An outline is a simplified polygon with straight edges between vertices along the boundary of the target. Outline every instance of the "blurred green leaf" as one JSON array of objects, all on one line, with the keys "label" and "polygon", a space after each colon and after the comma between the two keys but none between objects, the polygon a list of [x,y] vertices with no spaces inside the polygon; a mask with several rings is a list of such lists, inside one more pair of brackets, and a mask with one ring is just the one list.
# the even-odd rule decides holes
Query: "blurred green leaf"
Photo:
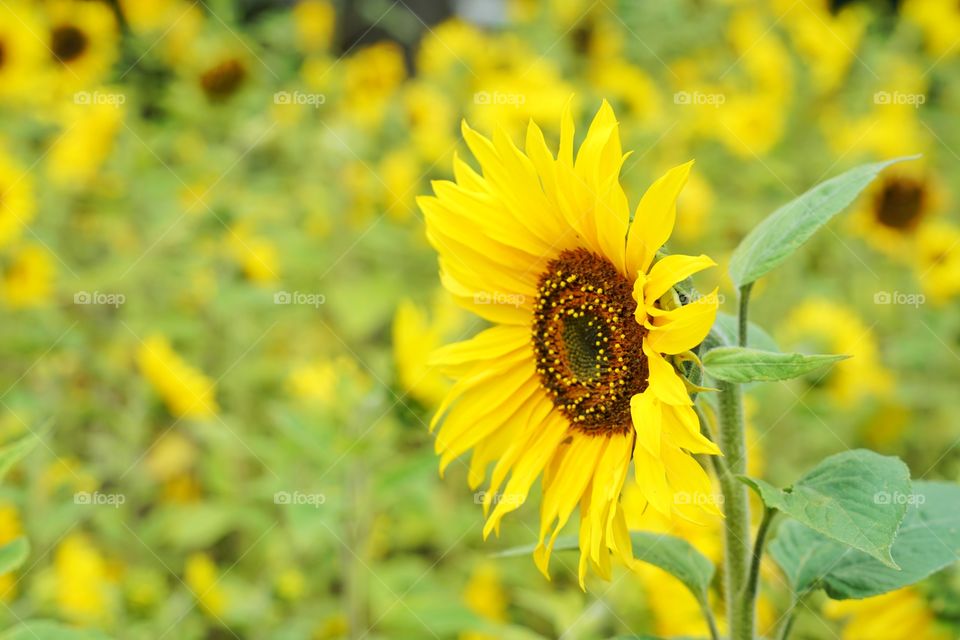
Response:
[{"label": "blurred green leaf", "polygon": [[28,454],[36,445],[39,440],[39,436],[32,432],[12,442],[0,446],[0,481],[4,478],[12,466]]},{"label": "blurred green leaf", "polygon": [[108,640],[109,636],[95,630],[73,628],[54,621],[38,620],[24,622],[0,634],[0,640]]},{"label": "blurred green leaf", "polygon": [[796,593],[802,594],[822,587],[832,599],[860,599],[882,594],[916,583],[930,575],[960,560],[960,486],[948,483],[913,482],[913,492],[909,497],[910,506],[892,548],[892,557],[901,569],[892,569],[866,554],[838,543],[796,521],[784,523],[770,547],[772,556],[784,571]]},{"label": "blurred green leaf", "polygon": [[4,545],[0,549],[0,574],[4,574],[15,570],[20,567],[29,555],[30,548],[29,541],[24,537],[18,537]]},{"label": "blurred green leaf", "polygon": [[830,456],[805,475],[789,489],[781,490],[760,479],[742,478],[745,482],[756,490],[766,505],[781,511],[807,526],[837,541],[867,553],[889,567],[898,567],[891,555],[891,549],[907,510],[906,502],[911,490],[908,468],[900,459],[892,456],[882,456],[869,450],[859,449]]},{"label": "blurred green leaf", "polygon": [[703,363],[707,373],[717,379],[737,383],[783,380],[798,377],[826,365],[850,357],[843,355],[808,355],[796,353],[784,353],[737,347],[720,347],[709,351],[703,358]]},{"label": "blurred green leaf", "polygon": [[895,163],[920,157],[909,156],[859,166],[819,184],[775,211],[752,230],[741,242],[731,257],[729,271],[734,284],[739,288],[751,284],[784,261],[820,228],[851,203],[868,184],[885,168]]}]

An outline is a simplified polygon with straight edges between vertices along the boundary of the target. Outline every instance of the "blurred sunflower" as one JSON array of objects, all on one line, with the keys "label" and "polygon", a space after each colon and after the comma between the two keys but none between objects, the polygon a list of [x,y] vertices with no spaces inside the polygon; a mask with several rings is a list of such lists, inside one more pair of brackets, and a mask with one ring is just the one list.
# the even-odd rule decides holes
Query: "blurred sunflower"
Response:
[{"label": "blurred sunflower", "polygon": [[840,640],[873,640],[880,638],[887,640],[947,640],[950,636],[945,629],[937,628],[935,615],[922,594],[913,587],[907,587],[889,593],[861,600],[828,601],[824,611],[828,617],[845,620]]},{"label": "blurred sunflower", "polygon": [[488,516],[483,536],[499,528],[502,517],[523,504],[535,479],[543,472],[540,539],[533,557],[545,576],[554,541],[580,502],[580,584],[583,589],[588,563],[603,577],[610,578],[610,551],[632,564],[632,551],[620,498],[632,457],[644,501],[662,514],[697,520],[717,510],[715,504],[676,505],[674,492],[708,493],[711,480],[691,454],[719,454],[718,448],[703,435],[684,381],[671,363],[699,345],[713,323],[718,301],[714,294],[680,307],[672,290],[673,284],[715,263],[705,256],[657,256],[674,228],[677,199],[693,162],[676,167],[654,183],[641,200],[631,223],[627,199],[618,178],[624,157],[613,109],[604,101],[574,157],[574,123],[569,103],[562,116],[559,154],[553,157],[538,126],[530,121],[524,153],[498,127],[491,142],[463,123],[463,136],[482,168],[482,175],[457,158],[454,163],[455,181],[434,181],[435,197],[420,197],[429,239],[439,254],[442,283],[461,305],[497,325],[469,340],[439,349],[432,361],[458,380],[433,419],[431,427],[443,422],[436,441],[442,471],[459,455],[473,448],[469,482],[476,489],[484,480],[488,464],[497,461],[483,503]]},{"label": "blurred sunflower", "polygon": [[39,245],[30,244],[18,249],[12,261],[4,271],[0,285],[0,295],[5,303],[12,308],[32,308],[41,307],[50,301],[53,295],[56,268],[47,250]]},{"label": "blurred sunflower", "polygon": [[30,92],[43,59],[43,44],[33,35],[40,30],[35,26],[32,11],[18,2],[0,4],[0,100],[16,100],[29,101],[31,97]]},{"label": "blurred sunflower", "polygon": [[108,5],[97,0],[90,1],[72,0],[55,0],[45,5],[48,22],[48,46],[52,60],[51,68],[56,86],[71,91],[95,84],[100,81],[115,61],[118,51],[118,31],[114,13]]},{"label": "blurred sunflower", "polygon": [[33,219],[36,206],[33,183],[30,173],[20,167],[0,149],[0,247],[6,246],[20,237],[23,227]]},{"label": "blurred sunflower", "polygon": [[921,30],[929,54],[938,61],[949,55],[957,55],[960,51],[957,41],[958,34],[960,34],[960,6],[952,0],[904,0],[901,7],[901,14],[905,20],[914,24]]},{"label": "blurred sunflower", "polygon": [[216,415],[219,409],[215,397],[215,382],[180,358],[165,337],[156,335],[150,337],[143,342],[137,352],[137,359],[140,370],[163,399],[171,413],[176,417],[201,418]]},{"label": "blurred sunflower", "polygon": [[850,219],[850,223],[856,232],[865,237],[873,247],[895,258],[906,258],[911,255],[910,246],[919,227],[941,210],[944,199],[944,191],[929,172],[921,168],[906,166],[885,171],[880,178],[872,184],[859,202]]},{"label": "blurred sunflower", "polygon": [[942,221],[937,221],[923,226],[918,232],[916,242],[916,273],[924,293],[935,303],[942,303],[960,294],[960,228]]}]

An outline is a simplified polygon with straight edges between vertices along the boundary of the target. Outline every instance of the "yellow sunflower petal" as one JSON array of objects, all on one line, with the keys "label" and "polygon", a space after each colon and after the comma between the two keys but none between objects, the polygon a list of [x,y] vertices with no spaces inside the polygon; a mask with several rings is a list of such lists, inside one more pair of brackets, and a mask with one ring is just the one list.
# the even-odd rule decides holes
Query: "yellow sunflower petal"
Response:
[{"label": "yellow sunflower petal", "polygon": [[659,402],[654,394],[648,390],[644,393],[634,395],[631,399],[631,414],[638,443],[654,456],[659,456],[662,430],[662,414]]},{"label": "yellow sunflower petal", "polygon": [[700,344],[709,332],[715,320],[718,304],[717,288],[712,293],[697,299],[689,304],[655,316],[646,325],[649,331],[645,339],[652,349],[664,354],[675,355],[693,348]]},{"label": "yellow sunflower petal", "polygon": [[651,347],[646,336],[643,342],[643,351],[646,356],[649,370],[649,389],[662,402],[673,405],[691,405],[692,403],[683,382],[672,366],[663,358],[661,354]]},{"label": "yellow sunflower petal", "polygon": [[675,284],[702,270],[717,265],[714,261],[705,255],[693,256],[675,254],[664,257],[652,265],[644,284],[644,300],[646,305],[652,305]]},{"label": "yellow sunflower petal", "polygon": [[700,424],[697,415],[692,406],[679,406],[663,405],[663,428],[664,438],[677,446],[694,454],[701,454],[722,455],[718,446],[708,438],[701,433]]},{"label": "yellow sunflower petal", "polygon": [[672,169],[651,185],[642,198],[636,210],[628,235],[626,251],[626,272],[631,275],[640,272],[647,272],[656,254],[672,233],[676,216],[676,201],[689,175],[693,160]]}]

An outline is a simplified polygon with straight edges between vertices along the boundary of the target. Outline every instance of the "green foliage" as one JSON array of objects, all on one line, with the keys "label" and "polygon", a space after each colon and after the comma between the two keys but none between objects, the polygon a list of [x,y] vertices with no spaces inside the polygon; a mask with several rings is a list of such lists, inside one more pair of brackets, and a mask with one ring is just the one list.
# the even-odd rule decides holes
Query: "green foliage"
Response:
[{"label": "green foliage", "polygon": [[745,478],[745,482],[754,488],[767,506],[778,510],[828,537],[867,553],[888,566],[897,568],[890,551],[907,508],[905,497],[910,494],[909,471],[904,463],[895,457],[882,456],[874,452],[860,449],[841,453],[828,457],[786,490],[779,489],[762,480]]},{"label": "green foliage", "polygon": [[717,379],[729,382],[740,383],[783,380],[798,377],[829,364],[845,359],[844,355],[808,355],[796,353],[782,353],[737,347],[720,347],[709,351],[703,358],[703,363],[708,374]]},{"label": "green foliage", "polygon": [[29,541],[23,537],[19,537],[0,547],[0,574],[7,573],[15,570],[21,566],[29,555],[30,549]]},{"label": "green foliage", "polygon": [[824,589],[832,599],[864,598],[889,592],[915,583],[960,560],[960,486],[946,483],[914,481],[912,493],[902,497],[911,503],[897,535],[890,554],[900,569],[891,568],[867,554],[839,543],[795,521],[784,523],[770,547],[771,554],[784,571],[794,591],[800,595],[816,589]]},{"label": "green foliage", "polygon": [[787,259],[795,250],[803,244],[820,228],[851,203],[864,188],[885,168],[895,163],[919,157],[910,156],[858,166],[842,174],[817,185],[798,197],[775,211],[751,231],[741,242],[732,255],[729,271],[735,285],[739,288],[751,284]]}]

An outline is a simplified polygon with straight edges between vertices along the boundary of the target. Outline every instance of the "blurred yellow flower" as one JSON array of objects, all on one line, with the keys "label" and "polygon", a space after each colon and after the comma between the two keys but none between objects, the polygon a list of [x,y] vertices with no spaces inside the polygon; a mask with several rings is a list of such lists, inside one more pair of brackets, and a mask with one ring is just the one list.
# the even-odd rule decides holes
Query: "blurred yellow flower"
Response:
[{"label": "blurred yellow flower", "polygon": [[293,602],[301,599],[306,591],[307,585],[306,577],[303,572],[294,567],[288,567],[279,573],[275,579],[275,589],[278,596],[284,600]]},{"label": "blurred yellow flower", "polygon": [[363,126],[374,126],[378,125],[390,100],[406,76],[406,68],[402,48],[395,42],[386,40],[360,48],[342,62],[344,69],[344,108],[347,116]]},{"label": "blurred yellow flower", "polygon": [[[468,608],[482,618],[493,623],[502,623],[507,621],[507,612],[508,600],[503,588],[499,572],[496,565],[490,562],[484,562],[474,568],[464,590],[463,597]],[[459,633],[460,640],[495,640],[498,636],[472,631]]]},{"label": "blurred yellow flower", "polygon": [[454,18],[444,21],[427,31],[421,41],[416,58],[416,66],[420,76],[433,77],[443,76],[451,72],[468,73],[479,66],[487,51],[488,42],[486,34],[472,24]]},{"label": "blurred yellow flower", "polygon": [[174,416],[189,418],[203,418],[215,415],[219,410],[215,397],[215,382],[198,370],[192,367],[177,355],[166,338],[158,334],[146,339],[137,351],[137,360],[142,373],[165,402],[168,409]]},{"label": "blurred yellow flower", "polygon": [[410,219],[416,213],[415,198],[420,181],[422,168],[417,155],[414,151],[408,148],[399,148],[386,153],[381,160],[378,173],[381,181],[384,194],[384,206],[387,216],[397,221],[402,222]]},{"label": "blurred yellow flower", "polygon": [[198,78],[199,86],[210,102],[219,103],[226,101],[240,91],[249,76],[249,64],[243,56],[228,51],[213,58],[211,63],[200,70]]},{"label": "blurred yellow flower", "polygon": [[4,271],[2,283],[2,299],[10,308],[31,308],[43,306],[52,300],[56,270],[53,260],[46,249],[38,245],[29,244],[17,249],[12,261]]},{"label": "blurred yellow flower", "polygon": [[249,224],[237,224],[229,230],[227,240],[230,253],[240,266],[247,279],[257,283],[270,283],[278,281],[281,270],[276,246],[270,241],[260,236],[255,235]]},{"label": "blurred yellow flower", "polygon": [[9,245],[20,237],[24,226],[30,223],[35,215],[36,205],[34,194],[33,180],[31,174],[18,165],[13,159],[0,149],[0,248]]},{"label": "blurred yellow flower", "polygon": [[201,609],[210,616],[217,618],[223,617],[228,605],[228,598],[219,582],[219,572],[214,562],[207,553],[192,553],[187,559],[184,571],[184,581],[193,593]]},{"label": "blurred yellow flower", "polygon": [[662,97],[654,80],[639,66],[633,64],[622,58],[616,57],[598,63],[591,66],[589,74],[590,81],[598,91],[613,101],[622,103],[628,114],[642,125],[649,126],[660,118],[663,112]]},{"label": "blurred yellow flower", "polygon": [[802,346],[799,351],[815,353],[828,353],[845,354],[853,356],[835,364],[826,372],[815,372],[812,379],[816,385],[824,385],[838,404],[845,405],[867,398],[884,396],[892,387],[892,375],[881,363],[876,338],[871,327],[867,326],[851,309],[823,299],[809,299],[794,309],[786,319],[782,332],[783,344]]},{"label": "blurred yellow flower", "polygon": [[678,198],[678,216],[676,230],[676,234],[679,239],[686,242],[695,241],[702,237],[714,205],[715,198],[713,190],[707,178],[700,172],[692,173],[684,190]]},{"label": "blurred yellow flower", "polygon": [[298,399],[314,402],[326,407],[332,406],[344,389],[340,384],[352,385],[357,389],[363,389],[368,385],[368,381],[359,368],[355,360],[346,356],[339,356],[332,359],[301,365],[296,368],[290,373],[287,383],[290,393]]},{"label": "blurred yellow flower", "polygon": [[452,152],[456,145],[456,140],[454,136],[456,117],[455,111],[449,97],[437,88],[424,82],[413,81],[405,85],[403,91],[403,102],[411,141],[425,162],[433,165]]},{"label": "blurred yellow flower", "polygon": [[906,20],[916,25],[922,31],[925,43],[931,57],[935,58],[935,62],[939,62],[948,56],[956,56],[960,51],[958,40],[960,33],[960,7],[952,0],[904,0],[901,9],[901,13]]},{"label": "blurred yellow flower", "polygon": [[939,304],[949,301],[960,294],[960,228],[944,221],[937,221],[923,225],[917,233],[915,253],[916,257],[915,270],[918,280],[925,295],[929,296],[932,302]]},{"label": "blurred yellow flower", "polygon": [[915,587],[907,587],[889,593],[861,600],[828,601],[823,610],[828,617],[844,621],[844,625],[840,636],[841,640],[876,640],[880,638],[884,640],[947,640],[951,637],[945,628],[941,629],[936,624],[935,616],[921,593]]},{"label": "blurred yellow flower", "polygon": [[420,307],[408,299],[401,301],[394,316],[392,331],[394,359],[401,388],[409,395],[425,406],[430,407],[438,406],[450,388],[451,381],[440,372],[428,365],[429,355],[463,326],[465,315],[449,297],[439,292],[435,295],[429,310]]},{"label": "blurred yellow flower", "polygon": [[56,600],[60,613],[68,619],[77,623],[88,625],[102,624],[111,618],[110,598],[111,578],[105,559],[95,545],[85,534],[74,532],[69,534],[58,546],[54,555],[54,568],[56,579]]},{"label": "blurred yellow flower", "polygon": [[123,103],[119,100],[124,97],[117,89],[101,88],[85,94],[88,100],[75,105],[67,111],[62,123],[63,130],[54,140],[47,157],[48,172],[52,181],[61,186],[82,187],[94,179],[113,150],[117,133],[122,125],[124,112]]},{"label": "blurred yellow flower", "polygon": [[0,102],[33,103],[37,97],[35,89],[37,78],[47,52],[42,41],[37,38],[40,29],[31,8],[26,4],[17,0],[0,4],[0,73]]},{"label": "blurred yellow flower", "polygon": [[[12,504],[3,502],[0,506],[0,547],[5,545],[22,536],[23,532],[18,509]],[[17,578],[13,572],[0,574],[0,602],[10,602],[16,595]]]},{"label": "blurred yellow flower", "polygon": [[300,0],[294,7],[292,12],[296,27],[297,39],[301,50],[311,53],[328,49],[333,38],[336,15],[333,5],[325,0]]},{"label": "blurred yellow flower", "polygon": [[158,437],[151,447],[145,459],[145,465],[148,472],[153,478],[159,481],[166,481],[191,469],[197,458],[197,449],[192,440],[175,430],[171,429]]},{"label": "blurred yellow flower", "polygon": [[65,489],[71,492],[94,491],[98,485],[96,479],[84,469],[82,464],[77,458],[69,457],[59,457],[45,468],[41,474],[39,483],[42,493],[46,496],[52,496]]},{"label": "blurred yellow flower", "polygon": [[117,0],[125,21],[132,31],[140,34],[163,30],[171,30],[178,20],[183,17],[187,7],[183,0]]},{"label": "blurred yellow flower", "polygon": [[48,66],[52,74],[51,82],[55,92],[74,91],[97,84],[104,78],[118,56],[118,30],[113,10],[105,3],[98,0],[54,0],[44,4],[49,29],[47,45],[52,60]]}]

